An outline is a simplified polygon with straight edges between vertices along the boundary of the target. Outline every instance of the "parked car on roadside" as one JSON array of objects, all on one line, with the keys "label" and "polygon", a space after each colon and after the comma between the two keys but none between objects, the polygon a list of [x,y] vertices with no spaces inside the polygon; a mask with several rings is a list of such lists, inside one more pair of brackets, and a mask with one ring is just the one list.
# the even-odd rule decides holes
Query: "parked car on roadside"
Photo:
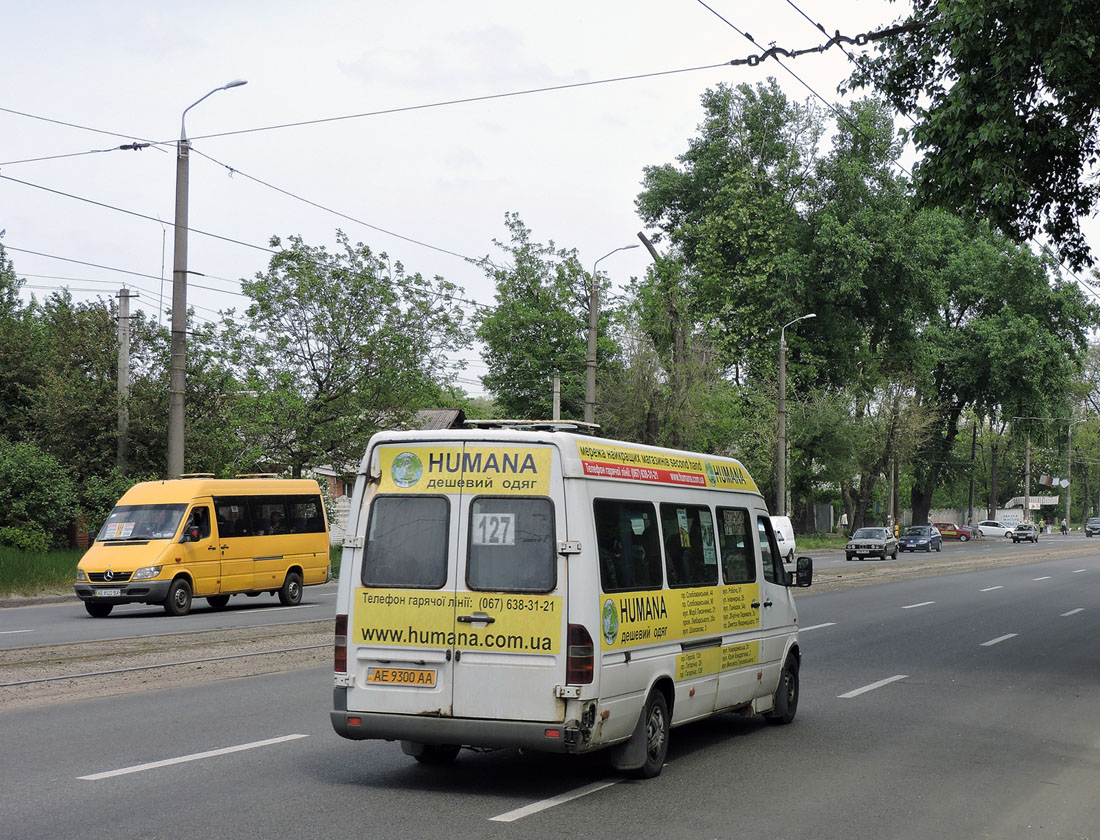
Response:
[{"label": "parked car on roadside", "polygon": [[994,520],[986,520],[978,523],[978,527],[983,537],[993,536],[998,537],[1010,537],[1013,527]]},{"label": "parked car on roadside", "polygon": [[963,525],[961,526],[954,523],[941,523],[937,522],[932,524],[940,531],[942,538],[946,539],[951,538],[958,539],[963,542],[970,540],[973,535],[970,527]]},{"label": "parked car on roadside", "polygon": [[892,530],[884,527],[869,527],[857,529],[846,545],[846,560],[850,561],[856,557],[864,557],[877,556],[884,561],[889,554],[895,560],[898,555],[898,541],[894,536]]},{"label": "parked car on roadside", "polygon": [[777,541],[780,555],[785,564],[793,564],[795,559],[796,544],[793,526],[789,517],[785,516],[771,516],[771,522]]},{"label": "parked car on roadside", "polygon": [[941,550],[942,542],[942,537],[936,526],[918,525],[908,527],[900,538],[899,547],[902,551],[913,551],[922,550],[928,552]]},{"label": "parked car on roadside", "polygon": [[1086,537],[1090,537],[1095,535],[1100,534],[1100,517],[1091,517],[1086,520],[1084,528]]},{"label": "parked car on roadside", "polygon": [[1033,523],[1020,523],[1011,531],[1011,540],[1015,543],[1026,541],[1037,543],[1039,536],[1039,530]]}]

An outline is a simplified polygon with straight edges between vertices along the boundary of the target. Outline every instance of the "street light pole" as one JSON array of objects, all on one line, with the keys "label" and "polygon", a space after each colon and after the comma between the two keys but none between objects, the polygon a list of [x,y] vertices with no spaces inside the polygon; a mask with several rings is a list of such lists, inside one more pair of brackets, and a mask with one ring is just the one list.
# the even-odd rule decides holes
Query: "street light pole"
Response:
[{"label": "street light pole", "polygon": [[187,287],[187,254],[189,158],[190,145],[186,135],[185,118],[188,111],[216,92],[247,84],[246,80],[235,80],[212,90],[186,108],[181,115],[181,132],[177,151],[174,238],[173,286],[171,330],[169,416],[167,447],[168,451],[167,478],[177,478],[183,473],[184,455],[185,422]]},{"label": "street light pole", "polygon": [[589,424],[594,423],[595,388],[596,374],[597,346],[598,312],[598,282],[597,267],[599,262],[620,251],[638,248],[639,244],[632,244],[614,249],[595,261],[591,278],[589,301],[589,322],[586,363],[586,376],[584,422]]},{"label": "street light pole", "polygon": [[779,379],[777,453],[777,500],[776,507],[777,515],[786,516],[786,409],[785,405],[786,377],[786,351],[785,332],[787,328],[800,321],[816,317],[816,313],[809,313],[791,321],[781,327],[781,333],[779,347]]}]

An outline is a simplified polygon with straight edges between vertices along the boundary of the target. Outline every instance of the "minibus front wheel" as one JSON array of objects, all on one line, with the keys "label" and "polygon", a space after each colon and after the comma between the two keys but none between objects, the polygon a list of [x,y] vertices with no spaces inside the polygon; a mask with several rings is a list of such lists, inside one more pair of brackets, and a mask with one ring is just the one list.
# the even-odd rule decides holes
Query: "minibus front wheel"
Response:
[{"label": "minibus front wheel", "polygon": [[192,589],[187,579],[181,577],[175,579],[170,586],[167,597],[163,606],[168,615],[179,616],[187,615],[190,610],[192,601]]},{"label": "minibus front wheel", "polygon": [[85,606],[86,610],[90,616],[100,618],[106,617],[112,612],[113,604],[107,603],[101,603],[86,601]]}]

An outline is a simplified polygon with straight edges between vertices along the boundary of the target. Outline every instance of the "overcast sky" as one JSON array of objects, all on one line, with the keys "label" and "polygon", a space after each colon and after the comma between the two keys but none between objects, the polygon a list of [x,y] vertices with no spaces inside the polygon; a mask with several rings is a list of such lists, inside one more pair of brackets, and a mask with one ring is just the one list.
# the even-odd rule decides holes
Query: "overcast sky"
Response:
[{"label": "overcast sky", "polygon": [[[701,120],[700,94],[719,83],[755,83],[774,75],[788,95],[800,101],[813,95],[777,63],[695,70],[757,53],[758,49],[697,0],[557,0],[551,3],[493,0],[396,0],[149,3],[42,0],[5,8],[0,71],[0,224],[9,256],[36,296],[66,284],[78,300],[113,295],[124,284],[140,293],[136,304],[152,312],[170,303],[175,179],[175,147],[182,110],[210,90],[237,78],[249,84],[215,94],[187,113],[186,129],[195,149],[191,157],[189,267],[194,273],[189,299],[201,319],[214,319],[218,310],[247,305],[236,282],[266,269],[270,236],[299,234],[311,245],[334,246],[336,228],[424,275],[440,275],[462,287],[470,300],[491,304],[494,290],[481,271],[446,251],[473,258],[499,254],[492,239],[507,239],[504,215],[516,211],[539,241],[577,249],[585,267],[618,246],[635,244],[642,226],[633,207],[645,166],[676,161]],[[807,48],[827,40],[797,9],[829,30],[853,35],[889,25],[908,10],[908,4],[868,0],[712,1],[709,6],[765,47]],[[836,87],[851,71],[845,54],[835,48],[826,55],[803,56],[786,64],[828,101],[840,102]],[[644,273],[649,254],[640,248],[616,254],[599,265],[618,285]],[[680,70],[689,72],[436,107],[431,103]],[[483,365],[474,360],[460,382],[474,394]],[[140,151],[104,151],[139,139],[166,143]],[[197,232],[213,233],[245,244],[223,242]]]}]

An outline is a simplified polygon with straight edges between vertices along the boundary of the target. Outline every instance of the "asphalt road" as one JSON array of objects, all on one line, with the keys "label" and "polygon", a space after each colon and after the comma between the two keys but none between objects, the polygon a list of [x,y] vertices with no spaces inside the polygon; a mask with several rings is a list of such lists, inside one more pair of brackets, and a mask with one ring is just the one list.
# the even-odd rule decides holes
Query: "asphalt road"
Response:
[{"label": "asphalt road", "polygon": [[730,715],[673,730],[667,767],[655,781],[624,781],[609,772],[601,755],[576,759],[505,751],[463,754],[449,768],[420,767],[392,744],[343,742],[329,728],[331,672],[322,668],[24,710],[0,711],[0,836],[29,840],[98,836],[114,838],[478,838],[642,837],[895,838],[1095,838],[1100,821],[1100,645],[1100,559],[1090,552],[1033,562],[800,596],[803,660],[799,716],[788,728]]},{"label": "asphalt road", "polygon": [[76,597],[60,602],[0,609],[0,649],[216,630],[332,619],[335,613],[336,586],[334,582],[326,585],[304,587],[302,604],[292,607],[281,607],[277,597],[265,593],[255,597],[233,596],[225,609],[213,609],[202,599],[195,599],[191,614],[180,617],[168,616],[161,606],[137,604],[119,605],[105,618],[92,618]]}]

